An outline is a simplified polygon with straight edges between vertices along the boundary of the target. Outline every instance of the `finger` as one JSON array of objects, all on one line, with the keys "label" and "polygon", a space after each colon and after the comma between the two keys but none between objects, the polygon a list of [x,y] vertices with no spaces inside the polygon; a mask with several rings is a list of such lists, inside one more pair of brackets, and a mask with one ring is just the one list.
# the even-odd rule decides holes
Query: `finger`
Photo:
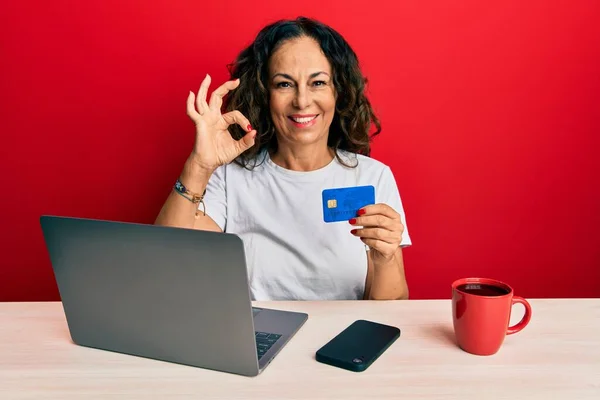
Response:
[{"label": "finger", "polygon": [[208,110],[208,105],[206,101],[208,91],[211,81],[211,77],[207,74],[200,86],[197,99],[196,97],[196,106],[199,114],[202,115]]},{"label": "finger", "polygon": [[363,215],[373,215],[380,214],[392,219],[396,219],[400,220],[400,216],[393,208],[386,204],[380,203],[366,206],[360,209],[357,214],[360,216]]},{"label": "finger", "polygon": [[211,96],[209,106],[212,110],[216,111],[220,110],[223,102],[223,98],[229,91],[233,90],[238,87],[240,81],[237,79],[233,81],[228,81],[223,84],[214,91]]},{"label": "finger", "polygon": [[246,132],[252,131],[252,127],[250,122],[239,110],[235,110],[222,115],[223,118],[228,125],[237,124]]},{"label": "finger", "polygon": [[398,245],[401,241],[401,234],[394,232],[388,231],[384,229],[374,228],[365,228],[361,229],[354,229],[350,232],[356,236],[365,239],[373,239],[381,241],[390,244]]},{"label": "finger", "polygon": [[187,99],[187,114],[194,123],[197,124],[200,117],[200,116],[196,110],[194,105],[195,99],[194,93],[190,91],[190,92]]},{"label": "finger", "polygon": [[374,214],[376,215],[371,215],[353,218],[348,221],[352,225],[367,227],[376,227],[383,228],[390,231],[400,230],[402,229],[402,225],[399,220],[396,220],[381,214]]},{"label": "finger", "polygon": [[396,247],[395,245],[391,245],[389,244],[375,239],[361,238],[361,241],[368,246],[371,250],[375,250],[387,257],[393,255],[395,251]]},{"label": "finger", "polygon": [[240,126],[243,130],[247,132],[246,135],[237,141],[236,143],[238,147],[238,155],[245,151],[254,145],[257,131],[252,129],[252,127],[248,119],[238,110],[235,110],[228,113],[222,115],[223,118],[228,125],[236,124]]},{"label": "finger", "polygon": [[239,154],[240,154],[249,149],[255,144],[255,140],[257,132],[254,130],[252,130],[245,135],[239,140],[237,142]]}]

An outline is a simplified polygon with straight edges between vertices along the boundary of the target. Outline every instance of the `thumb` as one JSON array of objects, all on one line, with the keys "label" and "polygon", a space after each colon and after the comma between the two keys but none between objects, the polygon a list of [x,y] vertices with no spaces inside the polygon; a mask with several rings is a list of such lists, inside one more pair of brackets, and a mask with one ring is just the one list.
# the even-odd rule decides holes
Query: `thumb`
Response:
[{"label": "thumb", "polygon": [[255,143],[255,139],[257,134],[257,130],[252,130],[245,135],[240,139],[238,141],[238,145],[240,149],[240,153],[245,151],[251,148]]}]

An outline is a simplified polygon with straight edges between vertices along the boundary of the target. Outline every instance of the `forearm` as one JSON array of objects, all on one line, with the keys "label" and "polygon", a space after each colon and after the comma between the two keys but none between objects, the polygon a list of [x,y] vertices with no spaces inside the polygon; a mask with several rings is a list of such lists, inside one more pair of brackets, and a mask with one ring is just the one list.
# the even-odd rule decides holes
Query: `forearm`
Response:
[{"label": "forearm", "polygon": [[373,278],[367,299],[372,300],[395,300],[408,299],[409,293],[404,271],[404,266],[402,252],[399,247],[392,258],[388,260],[372,260],[369,255],[369,261],[373,263]]},{"label": "forearm", "polygon": [[[158,215],[155,221],[155,225],[173,226],[187,228],[193,228],[195,223],[195,214],[197,209],[197,205],[182,196],[172,189]],[[203,193],[208,183],[210,177],[210,173],[204,170],[190,160],[187,160],[180,175],[180,180],[191,192],[201,194]]]}]

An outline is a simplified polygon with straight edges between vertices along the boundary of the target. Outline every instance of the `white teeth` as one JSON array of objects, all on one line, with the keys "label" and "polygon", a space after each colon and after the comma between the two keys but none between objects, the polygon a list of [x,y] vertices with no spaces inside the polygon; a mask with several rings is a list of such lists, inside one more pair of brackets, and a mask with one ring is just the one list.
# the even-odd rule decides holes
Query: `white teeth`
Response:
[{"label": "white teeth", "polygon": [[318,116],[312,116],[314,117],[296,118],[291,117],[291,119],[295,122],[299,123],[304,124],[308,123],[315,119]]}]

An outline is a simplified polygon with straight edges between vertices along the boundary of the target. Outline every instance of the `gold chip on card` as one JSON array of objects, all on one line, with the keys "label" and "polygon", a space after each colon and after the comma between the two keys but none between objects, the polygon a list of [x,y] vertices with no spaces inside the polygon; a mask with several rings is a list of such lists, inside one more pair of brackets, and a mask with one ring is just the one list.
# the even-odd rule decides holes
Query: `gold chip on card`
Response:
[{"label": "gold chip on card", "polygon": [[337,206],[337,200],[335,199],[329,199],[327,202],[327,207],[330,208],[336,208]]}]

